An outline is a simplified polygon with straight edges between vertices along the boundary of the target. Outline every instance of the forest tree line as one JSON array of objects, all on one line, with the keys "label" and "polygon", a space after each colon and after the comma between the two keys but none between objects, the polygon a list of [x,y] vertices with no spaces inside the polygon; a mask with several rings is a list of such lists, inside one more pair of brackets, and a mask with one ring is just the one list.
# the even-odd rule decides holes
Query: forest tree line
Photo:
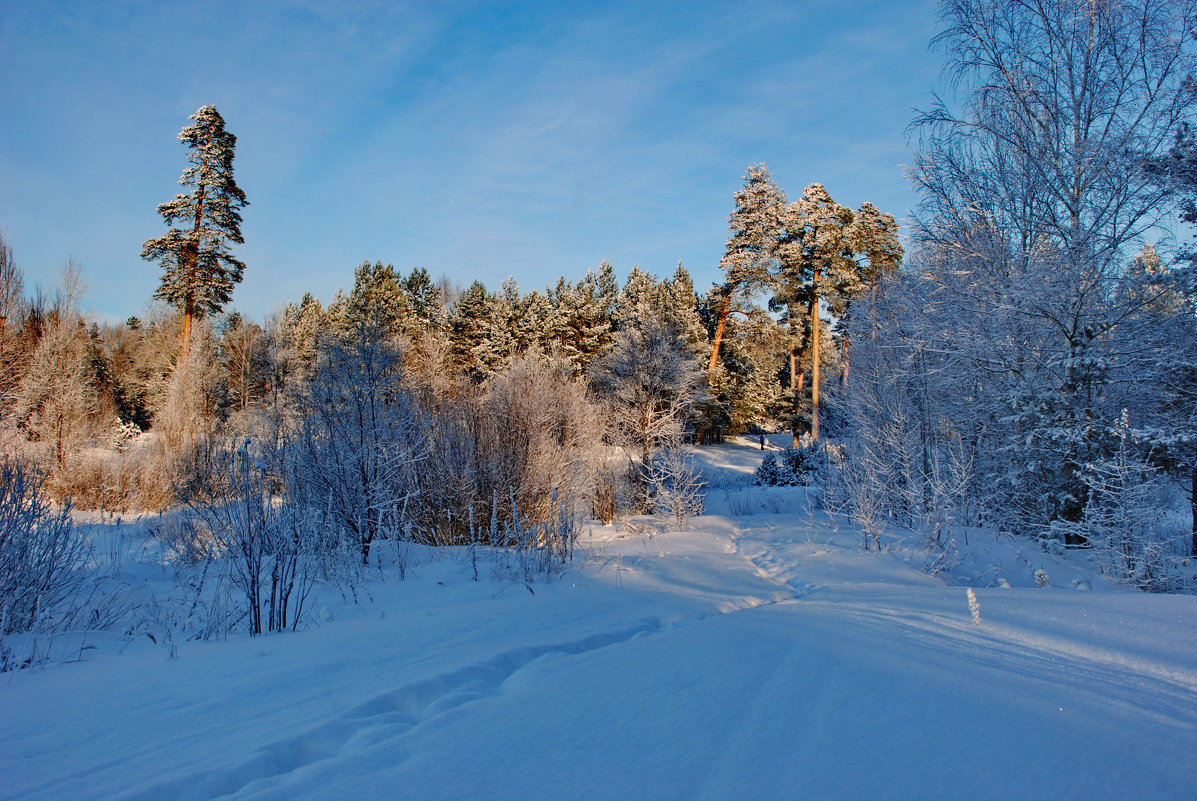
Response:
[{"label": "forest tree line", "polygon": [[567,517],[672,510],[682,518],[697,508],[695,479],[679,456],[681,443],[708,443],[745,431],[790,431],[804,463],[820,465],[828,504],[849,513],[878,547],[888,526],[922,532],[937,565],[949,561],[969,528],[980,524],[1035,538],[1047,548],[1090,547],[1108,572],[1148,589],[1172,589],[1179,561],[1197,552],[1197,505],[1191,527],[1179,517],[1197,485],[1197,330],[1193,249],[1165,237],[1172,221],[1197,222],[1193,3],[1168,1],[1018,3],[945,0],[937,40],[953,90],[911,123],[916,150],[910,176],[923,198],[903,247],[894,217],[867,203],[852,210],[815,182],[791,202],[764,165],[751,165],[732,200],[721,283],[699,292],[683,266],[663,278],[634,266],[621,283],[609,262],[542,290],[522,291],[513,277],[494,290],[476,282],[465,288],[376,260],[357,267],[352,287],[325,305],[309,294],[259,323],[225,309],[245,267],[234,255],[246,196],[233,180],[234,139],[213,107],[201,108],[180,136],[190,154],[181,194],[159,208],[169,233],[146,242],[142,254],[164,270],[158,305],[121,325],[88,323],[79,305],[80,273],[68,269],[59,291],[26,293],[12,251],[0,248],[0,387],[6,449],[40,466],[56,496],[107,509],[159,508],[226,491],[236,458],[267,476],[272,491],[331,516],[366,558],[378,535],[463,543],[506,527],[557,526]]}]

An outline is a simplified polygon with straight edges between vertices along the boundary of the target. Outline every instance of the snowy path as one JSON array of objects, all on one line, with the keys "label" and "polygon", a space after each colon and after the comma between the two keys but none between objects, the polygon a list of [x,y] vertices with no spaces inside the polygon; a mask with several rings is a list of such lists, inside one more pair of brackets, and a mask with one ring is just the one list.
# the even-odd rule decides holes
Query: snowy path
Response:
[{"label": "snowy path", "polygon": [[183,645],[178,660],[148,645],[74,664],[0,677],[0,799],[380,799],[1119,798],[1190,799],[1197,796],[1191,758],[1197,746],[1197,598],[1056,589],[977,589],[983,623],[973,624],[963,588],[947,586],[889,554],[862,553],[854,535],[817,516],[781,512],[706,516],[690,532],[628,538],[602,528],[588,544],[588,563],[527,593],[522,585],[470,581],[465,566],[447,559],[423,563],[409,581],[372,585],[373,602],[319,628],[293,635]]}]

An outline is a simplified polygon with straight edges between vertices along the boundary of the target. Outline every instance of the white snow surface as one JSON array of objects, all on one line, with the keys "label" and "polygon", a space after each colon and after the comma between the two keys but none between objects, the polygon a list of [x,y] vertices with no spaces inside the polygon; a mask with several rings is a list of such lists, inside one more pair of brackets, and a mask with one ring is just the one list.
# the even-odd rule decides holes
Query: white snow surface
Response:
[{"label": "white snow surface", "polygon": [[[527,585],[496,576],[484,559],[477,583],[462,550],[419,550],[405,581],[387,566],[366,574],[357,604],[324,589],[321,624],[299,632],[179,644],[177,656],[143,636],[127,644],[99,637],[84,659],[0,676],[0,799],[735,799],[1197,799],[1197,597],[1148,595],[1114,588],[1089,571],[1081,555],[1046,555],[1033,546],[975,531],[952,574],[926,575],[918,548],[891,538],[889,551],[863,552],[858,530],[811,507],[804,489],[747,487],[760,454],[755,442],[745,441],[700,452],[712,483],[706,513],[681,532],[650,520],[584,529],[578,558],[565,572]],[[966,584],[974,589],[981,623],[973,621]],[[1052,587],[1034,586],[1039,568],[1052,576]]]}]

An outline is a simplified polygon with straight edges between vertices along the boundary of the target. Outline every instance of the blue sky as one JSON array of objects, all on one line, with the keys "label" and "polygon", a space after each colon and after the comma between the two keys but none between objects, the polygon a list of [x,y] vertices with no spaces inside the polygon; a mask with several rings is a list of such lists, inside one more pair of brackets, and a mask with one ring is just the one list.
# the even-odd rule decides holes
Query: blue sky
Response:
[{"label": "blue sky", "polygon": [[249,199],[239,254],[248,267],[230,305],[256,319],[309,290],[325,301],[352,284],[353,268],[368,258],[496,287],[511,274],[525,290],[581,275],[607,257],[622,277],[635,264],[663,275],[683,261],[701,290],[716,280],[733,195],[748,164],[767,161],[778,183],[795,199],[807,183],[823,182],[837,201],[855,206],[868,199],[903,220],[917,201],[902,173],[911,153],[904,131],[916,106],[926,106],[939,83],[939,58],[926,47],[936,28],[934,2],[844,2],[616,3],[34,2],[8,0],[0,12],[0,226],[29,282],[51,287],[68,257],[82,265],[89,285],[85,305],[100,316],[119,319],[141,312],[157,286],[159,268],[138,258],[142,242],[166,229],[154,209],[175,194],[186,152],[175,136],[200,105],[215,104],[238,139],[236,178]]}]

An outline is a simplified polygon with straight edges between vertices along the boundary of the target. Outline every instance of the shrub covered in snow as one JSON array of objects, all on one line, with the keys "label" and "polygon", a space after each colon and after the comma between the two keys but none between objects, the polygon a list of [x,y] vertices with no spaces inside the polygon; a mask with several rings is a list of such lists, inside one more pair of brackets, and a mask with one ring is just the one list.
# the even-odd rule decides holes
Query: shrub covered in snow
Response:
[{"label": "shrub covered in snow", "polygon": [[53,628],[67,623],[82,601],[84,577],[80,569],[89,552],[88,544],[74,532],[68,504],[54,509],[44,491],[44,477],[16,461],[7,458],[0,466],[0,635],[29,631],[39,628]]}]

